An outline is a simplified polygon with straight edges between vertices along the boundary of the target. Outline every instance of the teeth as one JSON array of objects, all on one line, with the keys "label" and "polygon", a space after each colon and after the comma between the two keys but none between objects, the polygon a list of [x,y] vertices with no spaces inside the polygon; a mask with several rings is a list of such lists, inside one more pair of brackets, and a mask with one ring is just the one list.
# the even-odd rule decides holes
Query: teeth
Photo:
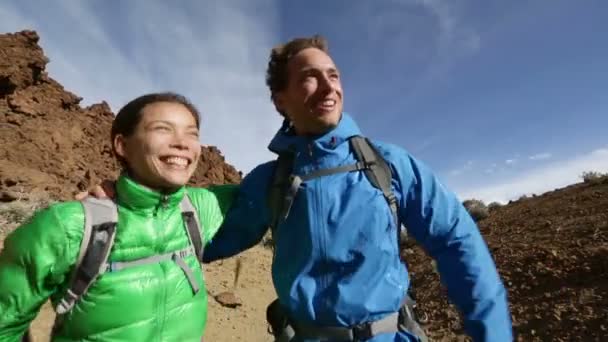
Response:
[{"label": "teeth", "polygon": [[188,162],[188,160],[184,158],[178,157],[167,157],[169,158],[165,158],[164,160],[166,163],[175,165],[180,166],[187,166]]},{"label": "teeth", "polygon": [[326,100],[322,102],[322,105],[325,106],[331,106],[335,104],[335,101],[333,100]]}]

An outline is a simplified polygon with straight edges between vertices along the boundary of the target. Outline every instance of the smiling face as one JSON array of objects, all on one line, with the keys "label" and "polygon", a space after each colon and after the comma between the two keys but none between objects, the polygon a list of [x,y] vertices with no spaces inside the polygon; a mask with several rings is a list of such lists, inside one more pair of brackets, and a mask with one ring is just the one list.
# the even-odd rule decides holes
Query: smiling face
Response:
[{"label": "smiling face", "polygon": [[201,151],[199,139],[199,130],[193,113],[185,106],[179,103],[165,102],[156,102],[147,105],[142,109],[140,119],[131,135],[125,136],[121,134],[116,135],[113,142],[116,153],[125,161],[131,177],[140,183],[155,190],[168,190],[177,188],[186,184],[192,175],[197,165]]},{"label": "smiling face", "polygon": [[276,108],[285,113],[294,126],[296,133],[300,135],[317,134],[322,134],[335,127],[339,122],[343,107],[343,96],[339,72],[330,56],[325,52],[317,48],[312,47],[301,50],[291,58],[287,67],[287,84],[286,88],[276,93],[275,102]]}]

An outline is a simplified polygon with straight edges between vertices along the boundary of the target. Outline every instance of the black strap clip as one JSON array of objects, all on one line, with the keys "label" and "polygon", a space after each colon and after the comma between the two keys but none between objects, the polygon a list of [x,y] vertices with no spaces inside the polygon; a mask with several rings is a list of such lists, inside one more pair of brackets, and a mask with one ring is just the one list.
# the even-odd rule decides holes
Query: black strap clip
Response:
[{"label": "black strap clip", "polygon": [[372,325],[370,322],[366,322],[354,326],[353,328],[352,326],[353,340],[356,341],[366,341],[374,337],[372,329]]}]

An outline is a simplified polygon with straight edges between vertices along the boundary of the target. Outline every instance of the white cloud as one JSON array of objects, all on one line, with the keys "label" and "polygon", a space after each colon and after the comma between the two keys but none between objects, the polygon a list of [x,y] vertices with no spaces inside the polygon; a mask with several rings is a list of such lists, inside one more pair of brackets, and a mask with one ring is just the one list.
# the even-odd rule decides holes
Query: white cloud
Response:
[{"label": "white cloud", "polygon": [[[202,144],[218,145],[229,163],[246,172],[256,165],[272,157],[265,147],[280,124],[280,118],[272,106],[264,82],[264,74],[269,50],[278,40],[277,29],[278,15],[275,0],[265,0],[255,3],[259,11],[253,11],[249,2],[245,0],[218,3],[213,6],[199,2],[185,3],[186,9],[162,1],[130,2],[105,2],[99,4],[64,0],[42,9],[36,1],[22,1],[17,4],[3,2],[0,6],[0,32],[11,32],[29,28],[36,29],[41,37],[40,43],[51,61],[48,66],[49,74],[71,91],[83,97],[85,105],[106,100],[115,112],[129,100],[146,92],[172,90],[188,96],[202,111]],[[118,6],[119,8],[98,8],[92,6]]]},{"label": "white cloud", "polygon": [[539,194],[569,185],[575,183],[580,182],[582,173],[586,171],[595,171],[604,172],[608,171],[608,147],[604,147],[593,151],[587,154],[567,160],[553,162],[530,170],[519,176],[490,185],[474,188],[467,189],[459,192],[460,198],[475,198],[483,200],[487,203],[494,201],[505,203],[509,200],[518,198],[522,195]]},{"label": "white cloud", "polygon": [[[349,42],[351,47],[357,47],[361,52],[349,56],[351,63],[361,65],[361,74],[373,73],[367,65],[389,60],[395,64],[395,73],[406,73],[409,80],[404,88],[404,97],[399,99],[398,106],[402,107],[406,103],[431,90],[436,81],[444,76],[459,59],[476,54],[482,48],[480,35],[464,16],[465,12],[461,3],[448,0],[398,0],[394,1],[353,1],[338,15],[332,15],[331,19],[335,26],[347,28],[336,33],[341,40]],[[380,56],[375,53],[376,49],[391,51]]]},{"label": "white cloud", "polygon": [[507,159],[506,161],[505,159],[505,164],[510,165],[514,164],[518,161],[515,159]]},{"label": "white cloud", "polygon": [[431,135],[427,136],[416,145],[414,145],[411,149],[411,151],[416,153],[420,153],[426,150],[436,144],[440,140],[438,135],[432,134],[434,135]]},{"label": "white cloud", "polygon": [[449,174],[452,176],[458,176],[463,174],[469,171],[471,171],[474,164],[475,163],[471,160],[468,160],[462,167],[449,171]]},{"label": "white cloud", "polygon": [[552,156],[552,154],[548,153],[540,153],[538,154],[529,156],[529,159],[534,161],[550,159]]},{"label": "white cloud", "polygon": [[461,12],[457,2],[446,0],[408,0],[404,2],[418,4],[434,18],[437,29],[437,36],[433,37],[434,49],[433,53],[428,57],[428,63],[426,66],[426,70],[422,76],[415,81],[415,85],[410,92],[406,100],[411,100],[422,94],[431,90],[436,81],[442,79],[459,60],[477,54],[481,48],[481,35],[471,26],[466,21]]},{"label": "white cloud", "polygon": [[480,37],[478,33],[470,27],[464,24],[461,18],[457,15],[454,1],[438,0],[416,0],[415,2],[420,3],[436,17],[439,27],[439,35],[438,46],[441,53],[449,54],[451,57],[455,53],[465,53],[463,54],[475,53],[480,49]]}]

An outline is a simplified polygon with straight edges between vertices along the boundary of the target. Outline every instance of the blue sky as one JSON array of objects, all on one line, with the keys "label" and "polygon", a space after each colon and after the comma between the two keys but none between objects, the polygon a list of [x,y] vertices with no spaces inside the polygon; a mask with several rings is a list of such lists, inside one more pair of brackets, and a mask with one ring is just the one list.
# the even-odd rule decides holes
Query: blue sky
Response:
[{"label": "blue sky", "polygon": [[51,61],[48,67],[51,76],[84,98],[84,105],[106,100],[115,112],[129,99],[149,91],[174,90],[191,97],[203,112],[202,144],[218,145],[229,162],[245,172],[273,156],[265,148],[281,121],[269,101],[263,75],[271,46],[293,37],[321,33],[329,39],[331,53],[342,72],[346,110],[356,118],[366,135],[402,146],[436,171],[443,181],[463,198],[505,201],[530,193],[540,193],[580,181],[579,175],[586,170],[608,171],[608,43],[608,1],[391,0],[275,1],[271,0],[181,1],[92,1],[60,0],[43,9],[41,1],[17,1],[0,2],[0,32],[11,32],[32,27],[40,33],[42,45]]}]

